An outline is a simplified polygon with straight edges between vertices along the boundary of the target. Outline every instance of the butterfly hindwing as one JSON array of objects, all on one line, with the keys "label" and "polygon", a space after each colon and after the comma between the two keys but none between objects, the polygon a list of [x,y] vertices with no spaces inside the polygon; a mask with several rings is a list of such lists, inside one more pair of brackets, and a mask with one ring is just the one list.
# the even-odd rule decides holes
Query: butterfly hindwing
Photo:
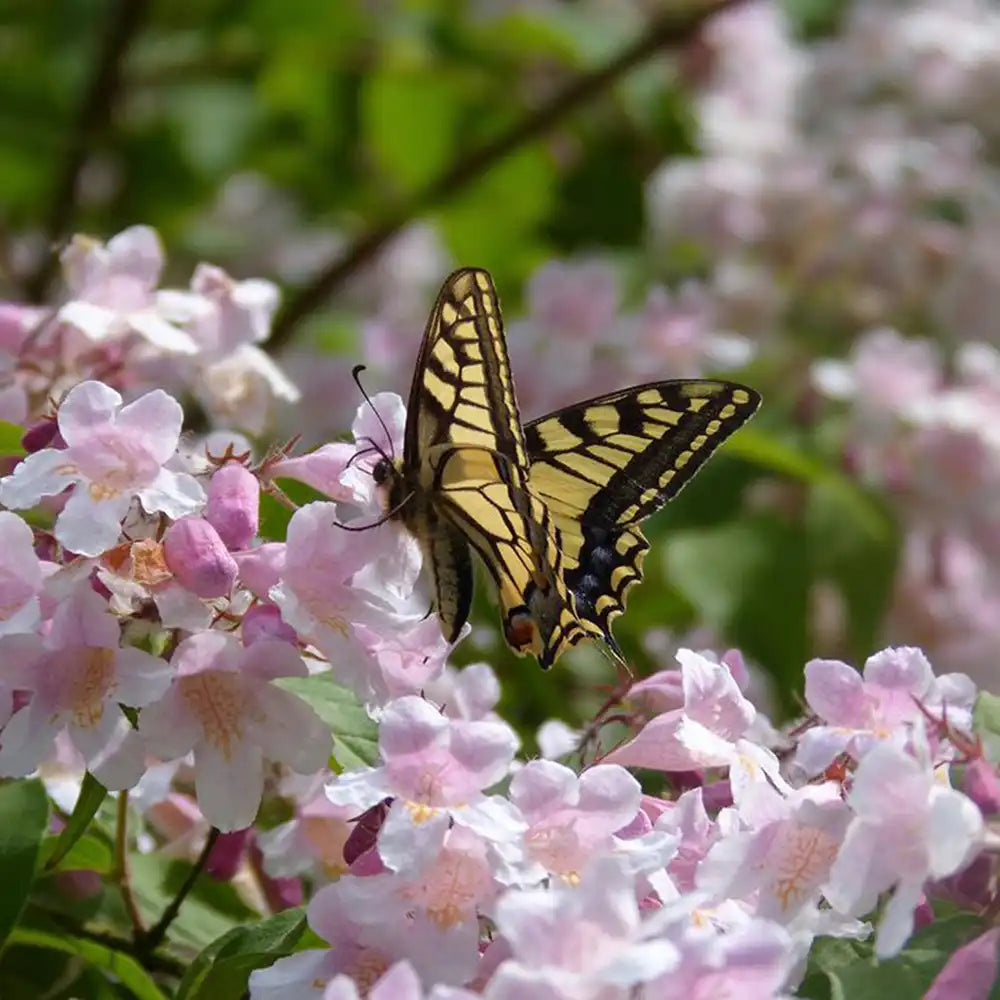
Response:
[{"label": "butterfly hindwing", "polygon": [[752,416],[760,404],[760,394],[739,384],[706,380],[677,380],[636,386],[571,406],[529,423],[525,429],[531,488],[548,507],[560,535],[562,573],[581,617],[597,625],[614,650],[610,622],[624,610],[627,590],[642,578],[642,561],[648,546],[639,523],[675,496],[723,441]]},{"label": "butterfly hindwing", "polygon": [[517,652],[532,652],[546,668],[567,645],[573,645],[589,633],[585,625],[580,622],[562,576],[558,538],[545,505],[528,490],[521,470],[493,451],[469,446],[439,446],[430,450],[429,459],[436,469],[435,493],[441,511],[478,553],[495,584],[500,602],[506,640]]}]

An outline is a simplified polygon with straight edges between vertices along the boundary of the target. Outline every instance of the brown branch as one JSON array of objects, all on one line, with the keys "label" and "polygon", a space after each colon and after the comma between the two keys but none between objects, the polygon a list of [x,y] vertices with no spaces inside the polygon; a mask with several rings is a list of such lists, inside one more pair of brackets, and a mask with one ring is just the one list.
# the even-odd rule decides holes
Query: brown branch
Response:
[{"label": "brown branch", "polygon": [[651,23],[643,35],[604,65],[574,80],[518,122],[478,148],[461,157],[396,210],[390,212],[327,265],[314,279],[291,296],[276,318],[267,348],[272,354],[287,343],[302,320],[322,305],[329,295],[362,266],[367,263],[407,224],[469,185],[510,154],[546,133],[557,123],[663,48],[680,45],[690,41],[710,17],[721,11],[739,4],[743,0],[712,0],[697,7],[678,5]]},{"label": "brown branch", "polygon": [[61,172],[56,181],[48,216],[44,228],[48,249],[36,272],[27,279],[24,289],[30,301],[42,302],[56,270],[57,258],[53,248],[70,234],[78,209],[77,198],[80,175],[94,143],[105,131],[110,123],[120,95],[124,58],[131,43],[143,23],[151,0],[112,0],[100,52],[89,85],[85,91],[69,139]]}]

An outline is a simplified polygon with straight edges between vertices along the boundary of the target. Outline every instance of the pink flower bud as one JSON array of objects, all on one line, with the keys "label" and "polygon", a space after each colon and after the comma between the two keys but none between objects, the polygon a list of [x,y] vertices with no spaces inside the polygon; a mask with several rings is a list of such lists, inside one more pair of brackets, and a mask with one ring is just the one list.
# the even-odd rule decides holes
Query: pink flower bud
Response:
[{"label": "pink flower bud", "polygon": [[243,617],[241,629],[244,645],[248,647],[263,639],[276,639],[292,643],[297,642],[297,636],[295,630],[283,620],[279,609],[274,604],[259,604],[249,609]]},{"label": "pink flower bud", "polygon": [[163,542],[163,550],[167,565],[178,581],[198,596],[204,598],[220,597],[230,592],[238,573],[237,565],[216,531],[208,521],[197,517],[186,517],[177,521],[166,530]]},{"label": "pink flower bud", "polygon": [[1000,780],[993,766],[981,757],[970,762],[964,770],[962,783],[963,791],[977,804],[984,815],[989,816],[1000,812]]},{"label": "pink flower bud", "polygon": [[205,516],[229,549],[234,550],[246,548],[257,534],[259,519],[259,484],[255,476],[242,465],[236,462],[228,462],[216,471],[210,481]]},{"label": "pink flower bud", "polygon": [[233,554],[238,567],[241,582],[256,596],[262,599],[267,599],[270,588],[279,582],[285,561],[285,543],[271,542]]},{"label": "pink flower bud", "polygon": [[58,424],[56,420],[51,418],[43,418],[27,428],[21,439],[22,446],[29,454],[34,453],[48,447],[66,447],[59,434]]},{"label": "pink flower bud", "polygon": [[236,875],[239,869],[252,832],[250,827],[239,831],[220,834],[208,855],[204,870],[214,878],[220,881],[229,881]]},{"label": "pink flower bud", "polygon": [[954,952],[933,982],[923,1000],[945,1000],[951,998],[965,1000],[969,998],[988,997],[996,979],[998,946],[1000,942],[1000,928],[993,927]]}]

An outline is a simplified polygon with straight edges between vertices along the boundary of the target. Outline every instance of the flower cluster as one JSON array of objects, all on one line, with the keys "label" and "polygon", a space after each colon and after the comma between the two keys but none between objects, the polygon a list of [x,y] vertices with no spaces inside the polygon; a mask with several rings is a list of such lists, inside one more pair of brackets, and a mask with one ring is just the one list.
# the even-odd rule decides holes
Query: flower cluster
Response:
[{"label": "flower cluster", "polygon": [[[877,923],[876,952],[884,958],[898,953],[912,933],[933,886],[967,867],[982,852],[986,835],[979,805],[949,783],[949,772],[971,743],[972,684],[962,675],[935,676],[920,650],[896,647],[870,657],[861,676],[847,664],[817,660],[806,666],[810,724],[775,751],[759,740],[759,717],[726,666],[688,649],[678,653],[679,667],[643,682],[676,691],[675,707],[648,715],[632,702],[632,734],[580,773],[550,759],[516,762],[517,737],[483,702],[474,714],[452,714],[418,695],[392,699],[380,713],[379,764],[329,780],[323,810],[312,803],[264,851],[273,872],[287,869],[287,848],[270,853],[296,826],[303,851],[338,876],[315,893],[309,907],[309,924],[332,948],[302,951],[250,976],[252,1000],[404,995],[496,998],[542,995],[555,998],[714,995],[739,990],[760,998],[781,996],[796,985],[816,937],[867,938],[880,896],[888,900]],[[676,778],[696,771],[699,780],[687,792],[663,798],[645,795],[628,767],[644,767]],[[994,869],[988,863],[964,889],[989,894]],[[321,816],[327,836],[314,836]]]},{"label": "flower cluster", "polygon": [[[749,677],[740,655],[678,650],[677,665],[630,686],[581,734],[549,726],[538,738],[550,756],[525,760],[514,729],[496,713],[500,685],[484,663],[455,672],[423,583],[421,547],[384,512],[372,471],[380,456],[400,453],[406,413],[398,396],[381,393],[357,411],[351,441],[303,452],[280,448],[255,461],[250,446],[234,432],[182,440],[183,410],[173,394],[147,383],[156,369],[201,394],[212,365],[251,355],[267,331],[269,293],[261,283],[233,281],[202,265],[190,294],[153,291],[159,260],[153,234],[139,228],[101,245],[76,241],[65,256],[70,301],[43,319],[19,348],[9,376],[28,428],[0,486],[0,772],[5,779],[39,774],[66,811],[66,776],[92,775],[142,820],[139,850],[190,855],[204,842],[206,869],[218,879],[253,870],[261,910],[307,904],[311,929],[331,946],[290,954],[250,975],[251,1000],[407,997],[580,1000],[743,993],[760,999],[787,996],[801,980],[817,939],[871,939],[878,957],[898,955],[937,898],[983,907],[996,897],[995,846],[984,820],[1000,803],[997,778],[972,721],[977,687],[964,673],[937,675],[916,647],[888,648],[870,658],[861,675],[845,663],[815,660],[806,666],[807,716],[793,729],[779,733],[744,693]],[[359,760],[334,742],[347,736],[327,712],[332,699],[351,695],[377,725],[377,751]],[[262,499],[293,511],[278,531],[264,530]],[[828,384],[854,384],[867,370],[861,365],[826,372]],[[658,773],[666,793],[646,795],[632,769]],[[555,324],[554,286],[537,292],[536,310]],[[290,480],[322,496],[296,507]],[[118,361],[108,381],[86,376],[114,355]],[[960,391],[988,394],[982,372]],[[922,351],[915,350],[910,380],[921,378]],[[954,961],[976,962],[975,948]]]}]

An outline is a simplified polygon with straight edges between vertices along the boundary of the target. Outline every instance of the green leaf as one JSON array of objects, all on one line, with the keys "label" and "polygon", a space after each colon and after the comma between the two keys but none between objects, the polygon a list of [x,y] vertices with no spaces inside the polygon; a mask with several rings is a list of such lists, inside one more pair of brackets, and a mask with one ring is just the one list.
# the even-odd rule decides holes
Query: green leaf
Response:
[{"label": "green leaf", "polygon": [[256,112],[252,90],[248,87],[218,80],[208,83],[198,83],[172,88],[165,107],[173,119],[181,147],[189,162],[195,169],[210,175],[230,168],[237,159],[251,132]]},{"label": "green leaf", "polygon": [[[231,883],[218,881],[203,873],[181,906],[178,916],[169,929],[169,940],[199,950],[231,929],[234,923],[246,923],[258,919],[260,915],[245,904]],[[190,864],[156,854],[136,855],[131,856],[131,878],[133,891],[144,919],[148,925],[154,924],[177,894],[191,868]]]},{"label": "green leaf", "polygon": [[791,705],[791,691],[801,686],[802,667],[808,655],[808,597],[810,580],[805,529],[763,514],[715,528],[677,533],[666,540],[666,564],[669,577],[698,610],[701,618],[760,662],[778,682],[777,686]]},{"label": "green leaf", "polygon": [[353,692],[335,682],[330,671],[305,677],[281,678],[274,683],[306,701],[329,727],[333,736],[333,757],[338,770],[349,770],[372,765],[378,762],[377,728]]},{"label": "green leaf", "polygon": [[252,925],[234,928],[212,943],[199,954],[183,977],[176,995],[176,1000],[240,1000],[245,994],[250,973],[255,969],[264,967],[289,954],[294,950],[306,927],[305,912],[301,909],[292,909]]},{"label": "green leaf", "polygon": [[[984,929],[982,920],[969,914],[960,914],[950,918],[939,919],[915,933],[903,951],[892,959],[879,961],[872,954],[873,943],[821,938],[814,945],[809,957],[809,993],[800,991],[799,995],[813,997],[829,997],[833,1000],[881,1000],[885,997],[919,997],[924,995],[935,977],[956,950],[971,940]],[[822,990],[820,984],[825,976],[827,990]]]},{"label": "green leaf", "polygon": [[86,870],[106,874],[113,869],[113,854],[112,847],[106,840],[88,833],[76,841],[68,851],[61,852],[57,861],[53,864],[51,859],[55,854],[59,839],[56,835],[45,838],[42,847],[41,857],[48,859],[44,863],[44,871],[75,871]]},{"label": "green leaf", "polygon": [[455,259],[489,269],[500,288],[516,286],[528,270],[537,263],[537,232],[552,203],[556,176],[553,164],[545,149],[529,147],[504,159],[479,181],[450,200],[439,214],[440,225]]},{"label": "green leaf", "polygon": [[50,869],[59,867],[62,860],[84,833],[108,794],[107,789],[89,772],[85,772],[80,792],[72,813],[66,825],[57,838],[52,841],[51,846],[45,855],[45,868]]},{"label": "green leaf", "polygon": [[28,928],[17,928],[8,940],[10,945],[52,950],[79,957],[94,967],[107,973],[131,991],[138,1000],[166,1000],[165,996],[144,968],[131,956],[95,941]]},{"label": "green leaf", "polygon": [[421,186],[442,171],[452,152],[459,113],[462,106],[462,83],[442,72],[440,67],[425,66],[411,68],[390,66],[381,68],[366,76],[362,91],[362,113],[365,134],[378,164],[388,176],[408,190]]},{"label": "green leaf", "polygon": [[0,946],[16,924],[33,882],[41,843],[47,826],[49,809],[44,787],[39,780],[15,780],[0,786]]},{"label": "green leaf", "polygon": [[22,456],[26,454],[21,442],[23,436],[25,432],[25,428],[15,424],[0,420],[0,455],[9,456]]},{"label": "green leaf", "polygon": [[811,489],[806,515],[812,576],[818,581],[830,581],[842,596],[847,615],[847,630],[851,653],[857,662],[866,658],[877,644],[893,592],[901,543],[900,534],[888,513],[884,513],[884,524],[874,528],[871,518],[857,516],[858,509],[845,490],[831,487],[830,482],[819,482]]},{"label": "green leaf", "polygon": [[821,485],[836,495],[843,507],[872,538],[891,537],[896,533],[892,523],[883,509],[851,479],[817,458],[793,447],[764,431],[751,427],[744,427],[725,444],[725,455],[740,458],[761,468],[814,485]]},{"label": "green leaf", "polygon": [[993,763],[1000,761],[1000,696],[995,695],[988,692],[981,692],[976,701],[973,718],[975,732],[982,740],[986,756]]}]

